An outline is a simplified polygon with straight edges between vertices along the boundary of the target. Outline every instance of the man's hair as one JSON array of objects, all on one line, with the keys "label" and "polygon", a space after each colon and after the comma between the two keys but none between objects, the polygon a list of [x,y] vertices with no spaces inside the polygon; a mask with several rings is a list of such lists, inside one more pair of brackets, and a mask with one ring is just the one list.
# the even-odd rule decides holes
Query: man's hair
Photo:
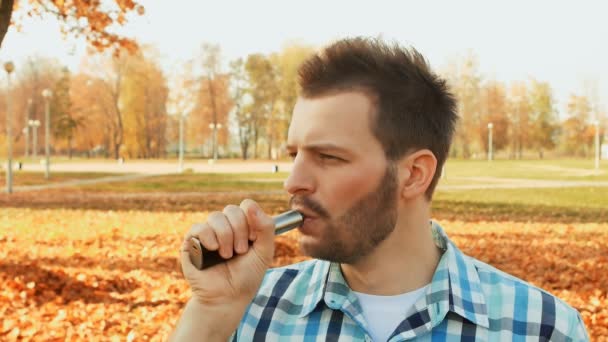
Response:
[{"label": "man's hair", "polygon": [[424,57],[413,48],[407,49],[395,43],[390,45],[378,39],[357,37],[340,40],[328,46],[318,53],[308,58],[299,68],[299,83],[304,97],[311,98],[344,91],[361,91],[370,97],[376,108],[371,124],[372,132],[382,145],[388,160],[395,161],[415,150],[426,148],[433,152],[437,160],[437,169],[430,185],[426,192],[426,197],[430,200],[440,176],[442,168],[448,154],[457,119],[455,98],[449,91],[445,81],[432,72]]}]

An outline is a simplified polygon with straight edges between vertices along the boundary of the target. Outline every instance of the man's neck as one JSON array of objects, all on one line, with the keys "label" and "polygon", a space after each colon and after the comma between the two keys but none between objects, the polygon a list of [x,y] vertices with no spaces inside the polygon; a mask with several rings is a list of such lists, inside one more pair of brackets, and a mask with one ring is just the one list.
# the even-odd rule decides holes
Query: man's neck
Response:
[{"label": "man's neck", "polygon": [[407,210],[416,214],[398,218],[396,227],[392,234],[375,249],[370,255],[366,256],[354,264],[340,264],[343,274],[351,289],[358,292],[376,295],[395,295],[410,292],[420,288],[430,283],[441,256],[441,252],[434,242],[429,222],[430,216],[427,209],[417,208],[418,210]]}]

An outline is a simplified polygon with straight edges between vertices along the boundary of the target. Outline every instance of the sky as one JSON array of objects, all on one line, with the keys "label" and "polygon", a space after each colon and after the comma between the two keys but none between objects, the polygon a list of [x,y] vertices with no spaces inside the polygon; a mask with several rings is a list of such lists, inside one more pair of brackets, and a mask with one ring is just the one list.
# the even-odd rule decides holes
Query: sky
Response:
[{"label": "sky", "polygon": [[[195,55],[204,41],[221,45],[223,57],[230,59],[257,52],[266,53],[279,51],[285,43],[293,40],[319,47],[345,36],[378,36],[414,47],[427,57],[432,67],[439,69],[471,52],[478,57],[480,72],[484,78],[508,83],[532,78],[551,83],[559,110],[563,112],[568,96],[573,93],[595,96],[601,107],[608,110],[608,1],[518,1],[405,1],[309,0],[305,1],[275,0],[242,1],[230,0],[215,1],[199,0],[140,0],[146,10],[144,17],[135,16],[118,31],[143,43],[154,45],[160,53],[162,67],[168,75],[178,71],[181,64]],[[0,50],[0,61],[13,60],[17,67],[27,56],[36,55],[56,57],[72,70],[76,72],[85,53],[84,40],[62,39],[55,19],[47,18],[25,20],[21,33],[10,28]]]}]

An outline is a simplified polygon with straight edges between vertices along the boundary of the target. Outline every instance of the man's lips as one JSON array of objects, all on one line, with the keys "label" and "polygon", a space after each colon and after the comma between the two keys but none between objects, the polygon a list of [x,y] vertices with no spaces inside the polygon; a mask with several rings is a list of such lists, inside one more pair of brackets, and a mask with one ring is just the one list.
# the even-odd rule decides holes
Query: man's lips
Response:
[{"label": "man's lips", "polygon": [[318,216],[316,215],[311,211],[305,208],[295,206],[291,209],[294,210],[295,210],[299,212],[303,215],[304,219],[305,220],[309,219],[310,220],[318,218]]}]

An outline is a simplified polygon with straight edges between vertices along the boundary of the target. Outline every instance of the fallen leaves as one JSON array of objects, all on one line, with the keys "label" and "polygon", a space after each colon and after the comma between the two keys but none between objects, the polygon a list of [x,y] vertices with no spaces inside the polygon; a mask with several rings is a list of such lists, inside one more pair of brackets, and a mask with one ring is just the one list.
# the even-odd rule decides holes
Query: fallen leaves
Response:
[{"label": "fallen leaves", "polygon": [[[190,212],[108,211],[56,209],[6,209],[0,209],[0,318],[0,340],[36,340],[53,341],[76,340],[156,341],[165,340],[173,328],[190,294],[190,289],[182,278],[177,259],[178,249],[183,235],[193,223],[203,221],[207,214]],[[580,311],[593,341],[608,341],[608,224],[577,223],[468,222],[453,220],[440,221],[452,239],[464,252],[553,293]],[[296,231],[277,237],[275,265],[282,265],[307,259],[298,252]]]}]

